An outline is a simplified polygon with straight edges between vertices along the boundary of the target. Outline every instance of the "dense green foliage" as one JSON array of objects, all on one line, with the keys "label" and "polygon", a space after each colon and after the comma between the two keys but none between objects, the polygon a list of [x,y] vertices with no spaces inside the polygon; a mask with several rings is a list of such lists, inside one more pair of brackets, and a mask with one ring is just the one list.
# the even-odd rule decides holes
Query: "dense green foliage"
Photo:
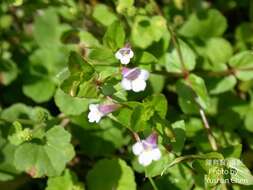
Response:
[{"label": "dense green foliage", "polygon": [[[45,190],[168,190],[202,190],[206,189],[229,190],[245,190],[253,188],[253,118],[253,0],[216,0],[212,1],[198,0],[88,0],[2,0],[0,6],[0,189],[17,190],[33,189]],[[146,158],[154,156],[146,166],[141,160],[141,152],[136,154],[133,146],[140,139],[147,139],[142,141]],[[145,144],[150,134],[158,138],[157,146],[147,148]],[[131,82],[131,90],[122,84],[124,79]],[[157,149],[158,157],[146,153]],[[122,55],[115,54],[125,48]],[[124,60],[116,56],[129,56]],[[146,77],[137,81],[142,74]],[[130,57],[131,50],[134,55]]]}]

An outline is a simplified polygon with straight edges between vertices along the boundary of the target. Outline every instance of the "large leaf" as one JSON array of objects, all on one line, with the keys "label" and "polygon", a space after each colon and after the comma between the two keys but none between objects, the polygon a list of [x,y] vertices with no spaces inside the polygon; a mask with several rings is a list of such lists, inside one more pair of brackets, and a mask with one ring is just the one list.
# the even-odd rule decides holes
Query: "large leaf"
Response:
[{"label": "large leaf", "polygon": [[[29,83],[23,85],[22,89],[25,95],[29,97],[36,102],[39,103],[45,102],[49,100],[53,97],[55,90],[55,85],[53,81],[52,81],[48,78],[35,78],[37,79],[33,82]],[[44,90],[41,90],[42,89]]]},{"label": "large leaf", "polygon": [[[113,159],[111,160],[105,159],[96,163],[96,164],[91,171],[90,170],[87,177],[87,181],[88,189],[91,190],[110,190],[114,189],[121,190],[135,190],[136,186],[133,172],[129,166],[128,167],[124,160],[118,159]],[[109,171],[109,176],[108,174]]]},{"label": "large leaf", "polygon": [[59,126],[55,126],[48,130],[45,134],[44,139],[38,139],[31,142],[26,142],[19,146],[15,152],[14,162],[17,169],[24,171],[28,173],[33,177],[53,176],[60,175],[66,166],[67,162],[69,162],[74,156],[74,151],[73,147],[70,143],[71,135],[63,127]]},{"label": "large leaf", "polygon": [[203,39],[207,38],[220,36],[223,34],[227,27],[227,22],[224,16],[218,11],[214,9],[209,9],[211,10],[204,10],[200,12],[192,14],[187,21],[181,28],[179,33],[187,37],[192,37],[203,38]]},{"label": "large leaf", "polygon": [[58,89],[56,92],[54,99],[56,104],[60,110],[62,112],[68,115],[78,115],[88,110],[88,107],[90,103],[94,101],[94,100],[87,99],[85,98],[73,97],[69,95],[64,93],[61,89]]}]

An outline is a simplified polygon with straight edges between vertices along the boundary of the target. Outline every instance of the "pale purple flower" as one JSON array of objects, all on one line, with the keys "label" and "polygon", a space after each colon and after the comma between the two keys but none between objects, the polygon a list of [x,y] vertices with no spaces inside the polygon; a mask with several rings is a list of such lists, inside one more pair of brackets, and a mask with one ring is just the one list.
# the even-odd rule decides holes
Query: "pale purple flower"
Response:
[{"label": "pale purple flower", "polygon": [[119,60],[120,60],[121,63],[125,65],[129,63],[131,58],[135,55],[134,54],[129,44],[126,44],[125,47],[124,47],[120,49],[115,53],[115,57]]},{"label": "pale purple flower", "polygon": [[90,112],[89,112],[88,116],[89,122],[94,122],[98,123],[101,119],[101,118],[114,111],[118,109],[119,105],[117,104],[90,104],[89,107]]},{"label": "pale purple flower", "polygon": [[149,77],[149,72],[143,69],[135,68],[130,69],[123,66],[122,73],[123,78],[121,82],[121,86],[126,90],[132,90],[135,92],[137,92],[144,91],[146,87],[146,81]]},{"label": "pale purple flower", "polygon": [[132,147],[132,150],[135,155],[138,156],[138,161],[141,165],[146,166],[150,165],[153,162],[151,161],[156,161],[160,159],[161,157],[161,152],[157,145],[157,135],[156,133],[152,133],[151,135],[144,140],[139,141],[135,143]]}]

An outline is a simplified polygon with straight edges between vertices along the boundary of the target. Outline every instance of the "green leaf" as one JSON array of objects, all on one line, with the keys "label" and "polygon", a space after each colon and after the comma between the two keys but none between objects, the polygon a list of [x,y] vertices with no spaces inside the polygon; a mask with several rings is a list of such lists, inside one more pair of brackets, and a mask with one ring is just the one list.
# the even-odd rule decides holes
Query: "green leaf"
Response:
[{"label": "green leaf", "polygon": [[5,125],[0,124],[0,141],[1,153],[0,172],[0,181],[6,181],[15,179],[20,172],[21,171],[18,171],[14,165],[13,160],[14,162],[14,155],[16,147],[16,146],[13,145],[7,142],[9,141],[6,138],[6,134],[8,130],[8,127]]},{"label": "green leaf", "polygon": [[70,161],[74,156],[74,151],[73,147],[70,143],[71,135],[63,127],[59,126],[55,126],[48,130],[45,134],[44,139],[38,139],[38,141],[30,142],[26,142],[19,146],[15,152],[15,156],[14,161],[16,168],[20,170],[25,171],[35,178],[39,177],[48,176],[55,176],[60,175],[66,166],[66,163]]},{"label": "green leaf", "polygon": [[160,40],[165,32],[168,32],[166,26],[166,21],[163,17],[159,16],[154,16],[150,18],[151,17],[143,16],[136,16],[134,23],[132,27],[132,31],[131,38],[134,44],[139,47],[144,49],[151,45],[154,42],[156,42]]},{"label": "green leaf", "polygon": [[117,20],[117,18],[114,13],[110,10],[109,9],[106,5],[102,4],[96,4],[96,6],[94,8],[92,16],[99,22],[105,26],[109,26],[111,24],[115,21]]},{"label": "green leaf", "polygon": [[38,106],[34,107],[30,107],[26,105],[21,103],[16,103],[18,104],[13,104],[13,105],[7,108],[0,113],[0,118],[1,118],[9,122],[10,123],[12,123],[16,121],[24,122],[24,124],[22,125],[27,125],[40,124],[46,121],[51,118],[51,116],[49,112],[44,108]]},{"label": "green leaf", "polygon": [[253,107],[250,107],[246,114],[244,121],[244,123],[245,127],[248,131],[253,132],[253,116],[252,118],[253,111]]},{"label": "green leaf", "polygon": [[94,66],[96,66],[96,64],[102,65],[106,65],[113,64],[117,63],[117,61],[112,50],[111,50],[107,48],[96,48],[92,50],[89,55],[89,59],[93,62],[92,63],[94,62]]},{"label": "green leaf", "polygon": [[21,124],[17,121],[13,123],[9,132],[8,139],[9,140],[11,144],[15,145],[19,145],[24,142],[27,141],[31,140],[32,136],[32,130],[28,128],[23,129]]},{"label": "green leaf", "polygon": [[98,157],[105,156],[112,154],[123,147],[123,146],[128,144],[130,140],[128,136],[125,136],[125,129],[120,125],[116,122],[113,121],[109,118],[105,117],[97,124],[93,124],[88,122],[88,117],[82,115],[80,116],[71,117],[71,121],[75,124],[71,129],[73,135],[80,143],[81,151],[89,157],[94,158]]},{"label": "green leaf", "polygon": [[92,34],[87,31],[79,31],[79,33],[80,41],[85,44],[85,46],[95,47],[99,47],[100,45],[99,41]]},{"label": "green leaf", "polygon": [[235,77],[231,75],[232,76],[229,76],[215,80],[216,79],[210,79],[210,81],[209,85],[211,86],[210,93],[213,94],[218,94],[223,93],[227,91],[231,90],[235,87],[236,83],[237,82]]},{"label": "green leaf", "polygon": [[88,107],[91,102],[94,102],[94,100],[90,99],[83,98],[73,97],[69,95],[64,93],[61,89],[58,89],[54,97],[55,102],[61,112],[65,113],[67,115],[78,115],[88,110]]},{"label": "green leaf", "polygon": [[89,81],[87,81],[82,83],[81,85],[80,83],[79,90],[77,96],[77,97],[84,98],[98,98],[99,94],[99,90],[97,86],[93,80]]},{"label": "green leaf", "polygon": [[[88,188],[90,190],[110,190],[114,189],[121,190],[136,190],[136,186],[133,172],[129,166],[128,167],[124,160],[118,159],[113,159],[111,160],[106,159],[98,161],[91,171],[89,171],[87,178],[87,182]],[[108,171],[110,171],[110,175],[108,175]]]},{"label": "green leaf", "polygon": [[[150,177],[153,177],[161,175],[162,172],[165,166],[166,166],[174,159],[174,155],[172,153],[168,153],[166,149],[163,147],[159,147],[162,154],[162,158],[157,161],[153,161],[150,165],[145,168],[146,172],[145,174]],[[136,169],[137,166],[143,169],[144,167],[139,164],[136,157],[133,164]],[[136,170],[139,172],[142,172],[140,171]]]},{"label": "green leaf", "polygon": [[229,61],[229,65],[235,70],[235,74],[237,78],[243,81],[245,81],[253,79],[253,74],[252,70],[253,66],[253,53],[250,51],[243,51],[233,56]]},{"label": "green leaf", "polygon": [[137,65],[141,65],[152,64],[156,63],[158,61],[156,57],[152,54],[146,51],[141,51],[140,53],[136,52],[136,56],[135,61]]},{"label": "green leaf", "polygon": [[37,16],[35,20],[34,31],[34,37],[36,41],[40,47],[47,47],[47,48],[53,45],[54,46],[59,45],[60,41],[60,37],[59,22],[58,17],[55,10],[52,8],[48,8],[50,9],[45,10],[41,16]]},{"label": "green leaf", "polygon": [[117,1],[117,5],[116,9],[118,13],[122,13],[121,14],[126,12],[132,8],[134,3],[134,0],[119,0]]},{"label": "green leaf", "polygon": [[73,51],[69,53],[70,54],[68,62],[68,67],[71,74],[76,74],[74,73],[82,72],[83,79],[86,80],[90,79],[94,73],[95,71],[92,65],[91,65],[86,61],[77,53]]},{"label": "green leaf", "polygon": [[181,27],[179,32],[184,36],[188,37],[192,37],[203,38],[203,39],[213,37],[221,36],[225,31],[227,27],[227,22],[224,16],[217,10],[213,9],[208,9],[210,10],[204,10],[200,12],[196,13],[193,13],[182,27]]},{"label": "green leaf", "polygon": [[68,169],[67,168],[61,176],[53,177],[49,178],[47,182],[47,185],[46,190],[84,190],[84,184],[78,181],[77,177],[74,172],[73,172]]},{"label": "green leaf", "polygon": [[181,108],[185,113],[194,113],[198,112],[200,105],[203,109],[207,109],[209,107],[210,101],[205,84],[203,79],[193,74],[190,74],[188,78],[186,80],[182,80],[177,83],[177,92],[179,95],[178,101]]},{"label": "green leaf", "polygon": [[176,84],[176,91],[178,95],[178,102],[181,108],[184,113],[198,113],[198,108],[199,108],[195,101],[195,93],[192,88],[191,88],[187,85],[186,84],[183,80],[179,80]]},{"label": "green leaf", "polygon": [[31,83],[27,83],[23,85],[22,89],[24,94],[29,97],[34,101],[38,103],[46,102],[52,98],[55,92],[55,87],[56,87],[53,81],[52,81],[48,78],[33,78],[29,79]]},{"label": "green leaf", "polygon": [[209,98],[207,90],[205,84],[204,80],[196,75],[192,74],[190,74],[187,80],[187,84],[193,89],[197,96],[195,100],[196,100],[199,105],[204,109],[207,109],[209,106],[210,101]]},{"label": "green leaf", "polygon": [[172,141],[172,148],[173,150],[177,155],[181,153],[182,149],[183,149],[186,136],[185,131],[185,124],[183,120],[175,122],[172,125],[173,131],[174,129],[175,137],[175,141]]},{"label": "green leaf", "polygon": [[10,60],[0,60],[1,61],[0,68],[0,84],[8,85],[17,78],[18,74],[18,69],[16,65],[13,61],[9,59]]},{"label": "green leaf", "polygon": [[241,161],[241,160],[234,158],[228,158],[226,159],[227,163],[227,166],[229,169],[233,169],[233,172],[230,172],[230,180],[234,183],[245,185],[253,185],[253,177],[250,171]]},{"label": "green leaf", "polygon": [[233,49],[230,43],[224,39],[222,38],[211,38],[206,42],[205,53],[206,55],[211,62],[212,63],[211,66],[214,67],[215,65],[224,64],[228,61],[231,56],[232,58],[233,50]]},{"label": "green leaf", "polygon": [[161,118],[165,118],[167,111],[167,105],[168,105],[166,97],[162,94],[157,94],[153,95],[149,97],[147,97],[144,101],[145,107],[148,108],[152,109],[159,114]]},{"label": "green leaf", "polygon": [[136,132],[141,131],[143,131],[147,125],[147,121],[151,118],[154,113],[154,112],[151,108],[145,109],[147,108],[142,105],[139,105],[134,108],[131,115],[131,121],[130,126],[132,130]]},{"label": "green leaf", "polygon": [[221,150],[222,153],[225,158],[233,157],[234,158],[239,158],[241,157],[242,149],[242,144],[236,144],[238,145],[230,146],[226,147]]},{"label": "green leaf", "polygon": [[122,25],[119,21],[117,21],[113,23],[108,27],[106,32],[103,38],[103,44],[107,46],[107,47],[113,49],[111,50],[116,50],[118,48],[122,48],[124,46],[125,40],[125,33],[124,29]]},{"label": "green leaf", "polygon": [[[182,54],[182,56],[186,69],[190,71],[194,69],[196,64],[196,56],[192,49],[184,42],[181,40],[180,39],[179,44]],[[182,66],[181,62],[180,64],[180,59],[178,53],[178,51],[174,48],[171,53],[167,53],[166,56],[166,60],[165,64],[166,70],[170,72],[174,72],[181,73],[183,69]]]},{"label": "green leaf", "polygon": [[167,111],[167,101],[165,97],[163,95],[159,94],[158,95],[154,95],[149,97],[144,100],[142,104],[136,104],[133,108],[133,110],[131,116],[130,125],[131,129],[135,131],[135,132],[144,130],[149,124],[148,122],[155,114],[155,113],[159,115],[161,118],[165,118]]},{"label": "green leaf", "polygon": [[252,37],[253,29],[253,24],[249,22],[245,22],[236,27],[235,36],[237,43],[237,47],[238,47],[243,50],[245,50],[253,44],[253,35]]}]

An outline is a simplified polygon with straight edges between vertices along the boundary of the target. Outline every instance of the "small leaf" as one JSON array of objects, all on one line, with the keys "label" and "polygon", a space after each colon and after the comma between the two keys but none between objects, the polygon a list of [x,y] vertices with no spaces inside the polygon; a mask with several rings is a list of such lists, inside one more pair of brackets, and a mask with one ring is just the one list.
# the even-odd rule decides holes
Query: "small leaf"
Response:
[{"label": "small leaf", "polygon": [[227,76],[227,77],[216,80],[214,79],[210,79],[210,84],[211,82],[210,87],[211,85],[210,93],[213,94],[218,94],[223,93],[227,91],[232,90],[236,84],[236,82],[237,82],[235,77],[231,75],[232,76]]},{"label": "small leaf", "polygon": [[8,85],[17,78],[18,74],[18,69],[15,63],[9,59],[10,60],[0,60],[1,61],[0,68],[0,84]]},{"label": "small leaf", "polygon": [[138,15],[140,16],[136,16],[134,23],[132,27],[132,31],[131,36],[133,43],[137,46],[141,48],[146,48],[152,44],[154,42],[156,42],[160,40],[165,32],[167,32],[166,24],[166,20],[163,17],[159,16],[155,16],[150,18],[146,16],[142,16]]},{"label": "small leaf", "polygon": [[[182,58],[184,62],[186,69],[190,71],[194,69],[196,64],[196,56],[192,49],[184,42],[181,40],[180,39],[179,44],[182,54]],[[166,61],[165,66],[167,71],[172,72],[181,73],[183,69],[182,66],[177,50],[174,48],[171,53],[167,53],[166,56]]]},{"label": "small leaf", "polygon": [[26,141],[30,141],[32,138],[32,130],[28,128],[23,129],[22,125],[18,122],[17,121],[13,123],[9,132],[8,139],[9,140],[11,144],[15,145],[19,145],[24,142]]},{"label": "small leaf", "polygon": [[117,50],[115,49],[122,48],[124,46],[125,38],[125,32],[123,27],[121,23],[117,21],[113,23],[108,27],[106,32],[103,38],[103,44],[107,46],[107,47],[112,49],[113,50]]},{"label": "small leaf", "polygon": [[227,167],[230,169],[233,169],[233,173],[231,170],[230,175],[230,180],[234,183],[245,185],[253,185],[253,177],[250,171],[241,161],[241,160],[234,158],[230,158],[226,159],[227,163]]},{"label": "small leaf", "polygon": [[113,12],[108,9],[110,8],[103,4],[96,4],[96,6],[94,6],[94,10],[92,16],[99,22],[105,26],[109,26],[111,24],[115,21],[117,20],[117,18]]},{"label": "small leaf", "polygon": [[175,135],[175,141],[171,141],[173,142],[171,143],[173,148],[173,151],[177,154],[181,153],[182,149],[183,149],[186,136],[185,133],[185,124],[183,120],[182,121],[178,121],[172,124],[172,127],[174,131]]},{"label": "small leaf", "polygon": [[74,172],[73,172],[68,169],[67,168],[61,176],[53,177],[49,178],[47,182],[47,185],[46,190],[84,190],[84,184],[78,181],[77,177]]},{"label": "small leaf", "polygon": [[83,74],[83,79],[86,80],[90,79],[94,73],[95,72],[94,68],[77,53],[73,51],[70,53],[68,64],[69,71],[73,74],[80,72],[84,73]]},{"label": "small leaf", "polygon": [[252,70],[253,66],[253,53],[250,51],[244,51],[235,55],[229,60],[229,64],[235,71],[235,76],[241,80],[246,81],[253,79],[253,74]]},{"label": "small leaf", "polygon": [[[87,182],[88,188],[90,190],[110,190],[114,189],[121,190],[136,190],[136,186],[134,176],[134,174],[130,167],[124,161],[120,159],[113,159],[111,160],[107,159],[106,159],[98,161],[91,171],[89,171],[87,178]],[[108,171],[110,171],[110,175],[108,175]]]}]

